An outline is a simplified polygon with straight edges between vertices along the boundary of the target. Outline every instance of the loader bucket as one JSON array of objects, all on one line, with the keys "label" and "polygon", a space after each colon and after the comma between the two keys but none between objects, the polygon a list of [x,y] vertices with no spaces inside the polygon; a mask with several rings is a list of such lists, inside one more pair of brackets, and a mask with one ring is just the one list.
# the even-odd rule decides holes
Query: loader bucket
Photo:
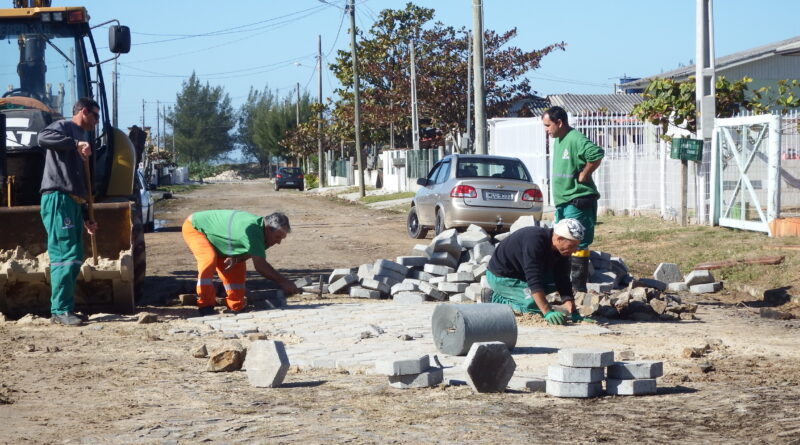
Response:
[{"label": "loader bucket", "polygon": [[[0,208],[0,293],[0,312],[14,318],[30,313],[50,314],[50,303],[49,261],[46,254],[47,246],[47,235],[41,220],[39,205]],[[75,302],[77,310],[86,313],[108,312],[115,313],[130,313],[134,310],[133,287],[134,276],[131,237],[131,202],[98,203],[94,205],[95,218],[98,224],[96,238],[98,265],[93,264],[90,237],[84,231],[84,253],[87,258],[82,265],[76,288]]]}]

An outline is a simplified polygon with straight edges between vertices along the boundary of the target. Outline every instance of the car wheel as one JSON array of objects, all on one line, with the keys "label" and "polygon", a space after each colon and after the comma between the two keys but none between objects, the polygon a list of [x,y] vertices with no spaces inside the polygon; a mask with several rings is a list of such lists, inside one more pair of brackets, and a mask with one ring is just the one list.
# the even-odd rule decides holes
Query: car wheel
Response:
[{"label": "car wheel", "polygon": [[445,219],[444,211],[441,208],[437,209],[435,224],[435,231],[436,235],[437,235],[446,230]]},{"label": "car wheel", "polygon": [[274,186],[274,190],[277,191],[281,190],[280,189],[279,184],[278,186],[277,181]]},{"label": "car wheel", "polygon": [[298,191],[302,191],[300,192],[304,191],[304,186],[303,188],[302,186],[298,188]]},{"label": "car wheel", "polygon": [[419,221],[416,207],[411,207],[408,214],[407,219],[407,231],[410,237],[416,239],[421,239],[427,237],[428,229],[422,226]]}]

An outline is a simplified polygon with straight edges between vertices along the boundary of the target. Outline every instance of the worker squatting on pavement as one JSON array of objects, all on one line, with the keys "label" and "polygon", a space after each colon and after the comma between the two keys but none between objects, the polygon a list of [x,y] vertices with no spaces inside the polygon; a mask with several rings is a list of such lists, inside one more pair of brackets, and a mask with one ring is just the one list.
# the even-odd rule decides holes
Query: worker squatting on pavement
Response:
[{"label": "worker squatting on pavement", "polygon": [[540,313],[548,323],[562,325],[566,320],[562,313],[551,308],[544,295],[558,291],[573,322],[583,321],[575,306],[570,278],[570,256],[577,248],[584,236],[584,228],[580,222],[574,219],[567,218],[562,220],[551,229],[539,227],[525,227],[514,232],[507,238],[500,242],[488,265],[487,276],[488,283],[493,292],[492,302],[497,303],[509,304],[516,313]]},{"label": "worker squatting on pavement", "polygon": [[234,210],[208,210],[194,213],[187,218],[182,227],[182,235],[197,261],[198,275],[196,290],[198,297],[198,307],[201,315],[213,314],[216,301],[213,280],[215,270],[222,281],[227,294],[226,305],[230,310],[241,311],[246,306],[245,293],[246,260],[252,259],[254,268],[265,278],[276,282],[288,296],[299,292],[295,284],[274,269],[266,260],[266,250],[279,243],[292,231],[286,214],[278,212],[262,217],[247,212]]},{"label": "worker squatting on pavement", "polygon": [[84,258],[82,233],[84,228],[93,235],[98,225],[93,221],[89,221],[85,207],[88,197],[87,181],[83,163],[93,154],[87,135],[99,122],[99,105],[94,100],[85,97],[79,99],[74,106],[72,119],[55,121],[38,134],[38,143],[45,151],[45,165],[40,190],[41,195],[40,212],[47,235],[51,290],[51,320],[56,323],[73,326],[81,325],[83,320],[74,313],[74,294],[77,280]]},{"label": "worker squatting on pavement", "polygon": [[591,175],[599,167],[604,155],[604,150],[592,142],[583,134],[569,126],[567,114],[563,108],[555,106],[545,111],[543,115],[543,124],[548,134],[554,141],[552,152],[553,164],[552,187],[555,209],[555,223],[565,218],[577,219],[585,228],[585,235],[571,259],[571,281],[575,292],[586,292],[589,267],[589,245],[593,242],[594,228],[597,217],[597,202],[600,196]]}]

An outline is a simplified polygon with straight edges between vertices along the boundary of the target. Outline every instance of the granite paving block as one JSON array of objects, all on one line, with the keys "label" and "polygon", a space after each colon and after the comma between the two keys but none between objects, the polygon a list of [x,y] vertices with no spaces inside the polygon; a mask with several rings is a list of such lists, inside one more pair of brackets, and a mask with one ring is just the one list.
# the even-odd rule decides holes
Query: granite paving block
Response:
[{"label": "granite paving block", "polygon": [[610,395],[647,395],[656,394],[657,390],[657,384],[655,379],[640,379],[628,380],[612,379],[610,378],[606,380],[606,393]]},{"label": "granite paving block", "polygon": [[683,277],[677,264],[673,263],[660,263],[655,270],[653,276],[654,279],[661,281],[665,283],[671,283],[676,282],[683,281]]},{"label": "granite paving block", "polygon": [[427,297],[425,293],[419,292],[412,292],[404,291],[393,295],[393,302],[400,304],[420,304],[426,301]]},{"label": "granite paving block", "polygon": [[380,293],[389,294],[391,289],[392,288],[383,282],[374,279],[366,278],[361,279],[361,286],[364,288],[379,291]]},{"label": "granite paving block", "polygon": [[408,272],[408,267],[405,266],[396,262],[384,259],[380,259],[375,261],[373,269],[377,275],[380,270],[390,270],[394,272],[403,276],[406,276]]},{"label": "granite paving block", "polygon": [[458,235],[458,241],[461,247],[468,249],[472,249],[476,245],[482,242],[488,242],[491,238],[482,228],[480,232],[476,230],[472,231],[468,230]]},{"label": "granite paving block", "polygon": [[452,256],[457,257],[461,256],[462,247],[459,243],[458,238],[456,234],[452,234],[451,236],[441,237],[441,234],[435,238],[432,243],[434,251],[434,253],[441,252],[446,252]]},{"label": "granite paving block", "polygon": [[447,294],[441,291],[435,286],[429,283],[425,282],[421,282],[419,285],[419,290],[428,296],[435,300],[442,301],[447,298]]},{"label": "granite paving block", "polygon": [[423,267],[428,261],[428,256],[399,256],[395,259],[397,263],[407,267]]},{"label": "granite paving block", "polygon": [[280,386],[284,379],[290,365],[290,363],[283,343],[279,341],[259,340],[250,343],[244,362],[244,365],[250,385],[257,387],[267,387],[271,388]]},{"label": "granite paving block", "polygon": [[475,391],[483,393],[488,392],[504,392],[516,368],[516,364],[506,344],[502,342],[477,342],[472,345],[463,363],[468,377],[468,383]]},{"label": "granite paving block", "polygon": [[455,270],[459,263],[459,259],[447,252],[434,252],[429,260],[429,264],[443,265],[451,268]]},{"label": "granite paving block", "polygon": [[409,272],[409,277],[420,280],[421,281],[428,281],[435,276],[423,270],[413,270]]},{"label": "granite paving block", "polygon": [[685,284],[690,287],[694,285],[702,284],[713,283],[715,280],[711,271],[709,270],[693,270],[688,274],[687,274],[684,280]]},{"label": "granite paving block", "polygon": [[548,379],[546,382],[546,393],[555,397],[570,398],[588,398],[600,396],[603,392],[602,383],[583,383],[561,382]]},{"label": "granite paving block", "polygon": [[401,389],[420,388],[435,386],[443,382],[443,370],[440,368],[431,368],[430,370],[416,375],[401,375],[388,377],[390,386]]},{"label": "granite paving block", "polygon": [[713,282],[709,283],[697,284],[689,286],[689,290],[692,294],[696,294],[711,293],[717,292],[722,289],[722,282]]},{"label": "granite paving block", "polygon": [[435,276],[446,276],[446,275],[454,272],[454,268],[442,265],[434,264],[429,263],[424,266],[423,271]]},{"label": "granite paving block", "polygon": [[419,285],[408,281],[409,280],[404,280],[404,282],[399,283],[391,287],[390,292],[391,295],[395,295],[399,292],[406,291],[414,292],[415,291],[419,291]]},{"label": "granite paving block", "polygon": [[571,367],[556,365],[552,365],[548,367],[548,379],[561,382],[580,383],[592,383],[601,382],[604,378],[604,373],[605,369],[602,367]]},{"label": "granite paving block", "polygon": [[667,289],[667,283],[659,280],[648,278],[640,278],[636,280],[636,282],[646,287],[653,288],[663,291]]},{"label": "granite paving block", "polygon": [[359,276],[352,274],[348,274],[335,282],[329,285],[329,292],[332,294],[336,294],[347,290],[351,285],[359,280]]},{"label": "granite paving block", "polygon": [[481,263],[474,268],[473,273],[475,279],[479,279],[484,276],[487,270],[487,264],[485,263]]},{"label": "granite paving block", "polygon": [[351,268],[340,268],[338,269],[334,269],[329,276],[328,280],[328,284],[331,284],[341,278],[347,275],[353,274],[357,272],[357,269]]},{"label": "granite paving block", "polygon": [[672,292],[684,292],[688,291],[688,287],[683,281],[669,283],[667,283],[667,291]]},{"label": "granite paving block", "polygon": [[475,245],[472,250],[474,258],[482,258],[486,256],[492,256],[495,250],[495,246],[491,243],[485,240],[485,242],[479,243]]},{"label": "granite paving block", "polygon": [[475,281],[475,276],[469,272],[464,271],[458,272],[450,273],[446,275],[446,281],[455,283],[460,282],[470,283]]},{"label": "granite paving block", "polygon": [[387,359],[383,360],[377,360],[375,363],[375,367],[376,373],[387,376],[410,375],[420,374],[428,370],[430,367],[429,355],[426,354],[420,357],[397,360],[391,360]]},{"label": "granite paving block", "polygon": [[611,365],[614,360],[614,354],[612,350],[604,349],[572,348],[574,349],[560,349],[558,352],[558,363],[563,366],[574,367],[603,367]]},{"label": "granite paving block", "polygon": [[607,374],[609,379],[618,379],[622,380],[631,379],[651,379],[663,376],[663,362],[659,361],[641,360],[637,361],[617,361],[607,367]]},{"label": "granite paving block", "polygon": [[380,299],[382,292],[378,290],[357,286],[352,286],[349,291],[349,295],[354,298],[376,299]]},{"label": "granite paving block", "polygon": [[421,244],[418,244],[413,247],[412,251],[413,255],[418,256],[422,256],[428,258],[433,254],[433,246]]},{"label": "granite paving block", "polygon": [[470,283],[458,282],[441,282],[443,283],[438,283],[437,287],[440,291],[450,293],[464,293]]},{"label": "granite paving block", "polygon": [[448,299],[450,302],[459,303],[471,303],[473,300],[469,298],[463,293],[457,293],[449,296]]}]

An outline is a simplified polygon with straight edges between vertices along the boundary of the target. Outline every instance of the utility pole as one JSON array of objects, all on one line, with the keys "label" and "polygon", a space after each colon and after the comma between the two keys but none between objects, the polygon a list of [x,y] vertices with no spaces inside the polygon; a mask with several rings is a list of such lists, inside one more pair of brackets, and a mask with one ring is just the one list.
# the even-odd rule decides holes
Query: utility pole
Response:
[{"label": "utility pole", "polygon": [[365,194],[364,173],[362,160],[360,134],[360,110],[358,64],[356,44],[355,11],[355,0],[349,0],[350,27],[351,29],[351,46],[353,71],[354,107],[355,137],[355,146],[359,175],[359,182],[360,196],[364,198]]},{"label": "utility pole", "polygon": [[157,104],[156,108],[157,114],[156,138],[155,145],[156,147],[160,147],[160,143],[159,142],[161,138],[161,119],[160,109],[161,111],[160,101],[157,100]]},{"label": "utility pole", "polygon": [[470,33],[468,40],[468,51],[467,70],[468,68],[467,77],[467,95],[466,118],[466,125],[465,138],[466,140],[465,149],[469,150],[470,148],[472,138],[471,135],[471,117],[472,81],[472,36]]},{"label": "utility pole", "polygon": [[118,62],[116,58],[114,61],[114,70],[112,80],[112,96],[113,100],[112,117],[112,126],[118,129]]},{"label": "utility pole", "polygon": [[419,131],[419,121],[417,104],[416,85],[415,54],[415,44],[412,39],[410,47],[410,65],[411,87],[411,102],[412,136],[413,150],[420,150]]},{"label": "utility pole", "polygon": [[300,105],[300,95],[299,82],[297,82],[296,85],[296,126],[299,127],[300,121],[299,117]]},{"label": "utility pole", "polygon": [[[696,60],[695,64],[696,72],[695,78],[696,82],[697,138],[703,140],[703,152],[707,153],[713,131],[716,112],[715,95],[715,71],[713,27],[713,0],[696,0]],[[703,168],[700,164],[695,164],[697,168],[696,178],[698,186],[695,194],[701,196],[696,201],[697,224],[705,221],[708,214],[705,205],[705,198],[708,185],[708,173],[699,171]],[[686,212],[682,201],[682,208],[681,223],[685,226]],[[684,172],[687,161],[682,159],[682,179],[688,175]],[[685,193],[681,201],[686,199]]]},{"label": "utility pole", "polygon": [[474,84],[475,144],[475,153],[480,154],[487,154],[485,101],[484,78],[483,20],[482,15],[483,9],[482,0],[473,0],[472,17],[473,15],[473,54],[474,76],[473,80]]},{"label": "utility pole", "polygon": [[145,131],[145,101],[146,100],[142,99],[142,130]]},{"label": "utility pole", "polygon": [[323,99],[322,86],[322,66],[321,35],[318,35],[318,103],[319,107],[318,114],[318,176],[319,186],[321,187],[325,186],[325,175],[323,155],[322,132],[322,103]]}]

